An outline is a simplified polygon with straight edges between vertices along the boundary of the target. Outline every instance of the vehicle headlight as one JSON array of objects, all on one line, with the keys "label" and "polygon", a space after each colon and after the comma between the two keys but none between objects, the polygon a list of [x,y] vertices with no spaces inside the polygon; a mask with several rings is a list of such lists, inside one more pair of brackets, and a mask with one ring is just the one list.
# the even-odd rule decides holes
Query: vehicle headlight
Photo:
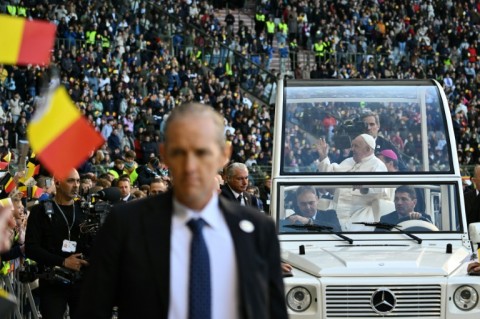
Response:
[{"label": "vehicle headlight", "polygon": [[460,310],[464,310],[466,311],[470,310],[476,306],[478,302],[478,294],[476,290],[472,287],[467,285],[465,285],[456,289],[453,298],[455,304]]},{"label": "vehicle headlight", "polygon": [[291,289],[290,290],[287,294],[287,303],[288,307],[294,311],[298,312],[302,312],[306,310],[310,306],[312,298],[310,293],[306,288],[298,286]]}]

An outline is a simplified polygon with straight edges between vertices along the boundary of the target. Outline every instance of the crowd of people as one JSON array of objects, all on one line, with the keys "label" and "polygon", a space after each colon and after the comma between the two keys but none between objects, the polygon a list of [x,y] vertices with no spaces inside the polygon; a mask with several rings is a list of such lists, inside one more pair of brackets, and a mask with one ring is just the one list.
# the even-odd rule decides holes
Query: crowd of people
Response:
[{"label": "crowd of people", "polygon": [[[243,163],[247,166],[226,166],[225,179],[231,183],[218,191],[240,196],[238,200],[244,205],[259,199],[255,207],[268,212],[270,179],[268,173],[272,158],[272,133],[276,71],[270,67],[274,55],[281,58],[281,72],[289,71],[282,65],[288,59],[294,78],[380,79],[384,78],[403,79],[433,78],[441,83],[448,97],[456,133],[460,165],[480,164],[479,142],[478,90],[480,83],[480,64],[477,53],[480,4],[469,1],[357,1],[351,4],[347,1],[258,1],[251,21],[236,21],[231,10],[222,22],[216,11],[225,3],[217,1],[158,1],[153,5],[145,1],[54,1],[27,0],[23,1],[0,1],[0,13],[29,18],[49,20],[57,25],[56,45],[50,66],[18,66],[0,65],[0,159],[17,147],[18,141],[26,139],[26,128],[34,112],[44,101],[44,90],[47,86],[60,84],[66,87],[73,101],[107,141],[78,169],[79,193],[84,195],[117,186],[122,202],[164,192],[172,187],[169,168],[162,161],[159,151],[170,112],[180,104],[193,101],[211,105],[223,116],[226,140],[233,148],[230,162]],[[24,255],[26,211],[20,199],[23,193],[11,192],[16,223],[15,240],[10,256],[2,256],[3,260],[19,258]],[[37,179],[37,185],[43,188],[45,200],[55,191],[55,184],[48,185],[44,176]],[[72,269],[83,265],[83,259],[78,256],[59,262]],[[273,78],[236,58],[236,54],[272,72]],[[394,125],[386,115],[381,121],[383,128]],[[72,187],[58,181],[65,192]],[[234,3],[239,8],[246,6],[242,0]],[[304,150],[318,156],[316,150]],[[303,61],[300,56],[313,56]]]},{"label": "crowd of people", "polygon": [[[63,3],[36,1],[10,2],[0,4],[0,11],[10,14],[50,20],[57,25],[57,43],[50,68],[35,66],[22,67],[0,66],[1,95],[0,122],[4,149],[15,148],[17,140],[25,138],[26,125],[42,98],[42,88],[56,76],[61,84],[65,85],[75,103],[107,140],[105,146],[92,157],[84,168],[105,170],[130,150],[135,151],[135,161],[146,164],[151,156],[157,156],[158,144],[161,140],[163,119],[175,105],[185,101],[198,101],[212,105],[225,116],[227,138],[234,146],[233,160],[267,166],[271,163],[271,123],[273,106],[247,97],[241,88],[248,87],[261,96],[275,91],[269,78],[255,77],[255,87],[244,86],[248,80],[230,55],[233,50],[268,69],[273,55],[281,55],[280,47],[291,48],[289,59],[298,78],[435,78],[442,84],[449,99],[456,130],[460,164],[473,165],[479,161],[477,95],[479,61],[476,54],[478,19],[478,7],[469,1],[447,2],[430,1],[420,2],[398,1],[393,3],[359,2],[349,6],[342,1],[326,3],[316,1],[260,2],[252,15],[253,27],[246,21],[235,21],[234,13],[229,11],[223,22],[216,15],[219,2],[169,1],[156,4],[156,10],[150,10],[147,1],[106,2],[91,4],[78,1]],[[316,56],[308,63],[298,59],[297,52],[304,50]],[[161,11],[175,16],[180,20],[160,19]],[[271,39],[273,21],[275,37]],[[296,41],[296,49],[289,44]]]}]

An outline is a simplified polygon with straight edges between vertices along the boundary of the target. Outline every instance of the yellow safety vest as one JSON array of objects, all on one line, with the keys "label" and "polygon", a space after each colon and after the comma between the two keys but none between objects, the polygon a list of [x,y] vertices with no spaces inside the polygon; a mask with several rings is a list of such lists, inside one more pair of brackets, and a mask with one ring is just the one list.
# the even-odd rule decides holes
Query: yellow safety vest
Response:
[{"label": "yellow safety vest", "polygon": [[94,31],[87,31],[86,34],[87,39],[86,42],[88,44],[95,44],[96,35],[97,31],[93,30]]},{"label": "yellow safety vest", "polygon": [[111,169],[113,170],[109,170],[108,173],[113,175],[115,179],[118,179],[119,177],[119,175],[115,170]]},{"label": "yellow safety vest", "polygon": [[110,42],[109,38],[105,36],[101,36],[102,46],[104,48],[109,48],[110,46]]},{"label": "yellow safety vest", "polygon": [[25,17],[27,16],[27,9],[24,7],[17,7],[17,12],[18,16]]},{"label": "yellow safety vest", "polygon": [[267,33],[274,33],[275,29],[275,23],[272,21],[268,21],[266,22],[267,28]]},{"label": "yellow safety vest", "polygon": [[288,34],[288,25],[286,23],[282,22],[280,24],[279,22],[278,29],[281,31],[285,34]]},{"label": "yellow safety vest", "polygon": [[17,10],[16,6],[11,5],[7,5],[7,11],[10,15],[15,16],[16,16],[17,12]]},{"label": "yellow safety vest", "polygon": [[262,22],[266,21],[265,20],[265,15],[262,13],[257,13],[256,16],[256,20]]},{"label": "yellow safety vest", "polygon": [[325,56],[324,55],[324,44],[315,43],[314,47],[315,55],[321,57]]},{"label": "yellow safety vest", "polygon": [[225,70],[226,70],[225,74],[230,76],[231,75],[234,73],[232,71],[230,65],[228,62],[225,64]]}]

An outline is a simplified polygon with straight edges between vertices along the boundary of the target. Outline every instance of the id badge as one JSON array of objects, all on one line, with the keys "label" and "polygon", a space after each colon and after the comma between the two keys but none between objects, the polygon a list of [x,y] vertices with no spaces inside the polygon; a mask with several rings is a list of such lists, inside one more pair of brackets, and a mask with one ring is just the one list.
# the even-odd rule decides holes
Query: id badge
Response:
[{"label": "id badge", "polygon": [[64,240],[63,243],[62,248],[62,252],[73,253],[76,251],[77,242],[75,241]]}]

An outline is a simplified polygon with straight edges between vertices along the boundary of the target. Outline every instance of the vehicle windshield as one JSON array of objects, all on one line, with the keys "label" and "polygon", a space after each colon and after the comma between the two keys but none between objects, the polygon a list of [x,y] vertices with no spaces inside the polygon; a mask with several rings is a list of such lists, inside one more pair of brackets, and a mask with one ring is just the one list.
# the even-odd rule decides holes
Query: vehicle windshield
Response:
[{"label": "vehicle windshield", "polygon": [[282,183],[278,185],[278,199],[277,222],[279,234],[292,233],[358,232],[386,232],[395,231],[418,232],[462,232],[462,222],[460,213],[458,187],[456,183],[429,183],[418,184],[399,183],[391,184],[366,183],[358,184],[304,184]]},{"label": "vehicle windshield", "polygon": [[[447,125],[443,110],[444,106],[438,88],[430,81],[415,81],[414,85],[403,81],[374,83],[365,81],[352,85],[343,85],[338,82],[317,82],[286,82],[284,89],[282,142],[280,174],[287,175],[328,174],[361,174],[387,171],[394,174],[410,174],[449,173],[453,171],[452,158],[446,132]],[[386,166],[370,163],[354,168],[354,164],[370,155],[355,148],[362,148],[365,143],[373,147],[375,156],[384,162]],[[322,148],[326,155],[322,156]]]}]

